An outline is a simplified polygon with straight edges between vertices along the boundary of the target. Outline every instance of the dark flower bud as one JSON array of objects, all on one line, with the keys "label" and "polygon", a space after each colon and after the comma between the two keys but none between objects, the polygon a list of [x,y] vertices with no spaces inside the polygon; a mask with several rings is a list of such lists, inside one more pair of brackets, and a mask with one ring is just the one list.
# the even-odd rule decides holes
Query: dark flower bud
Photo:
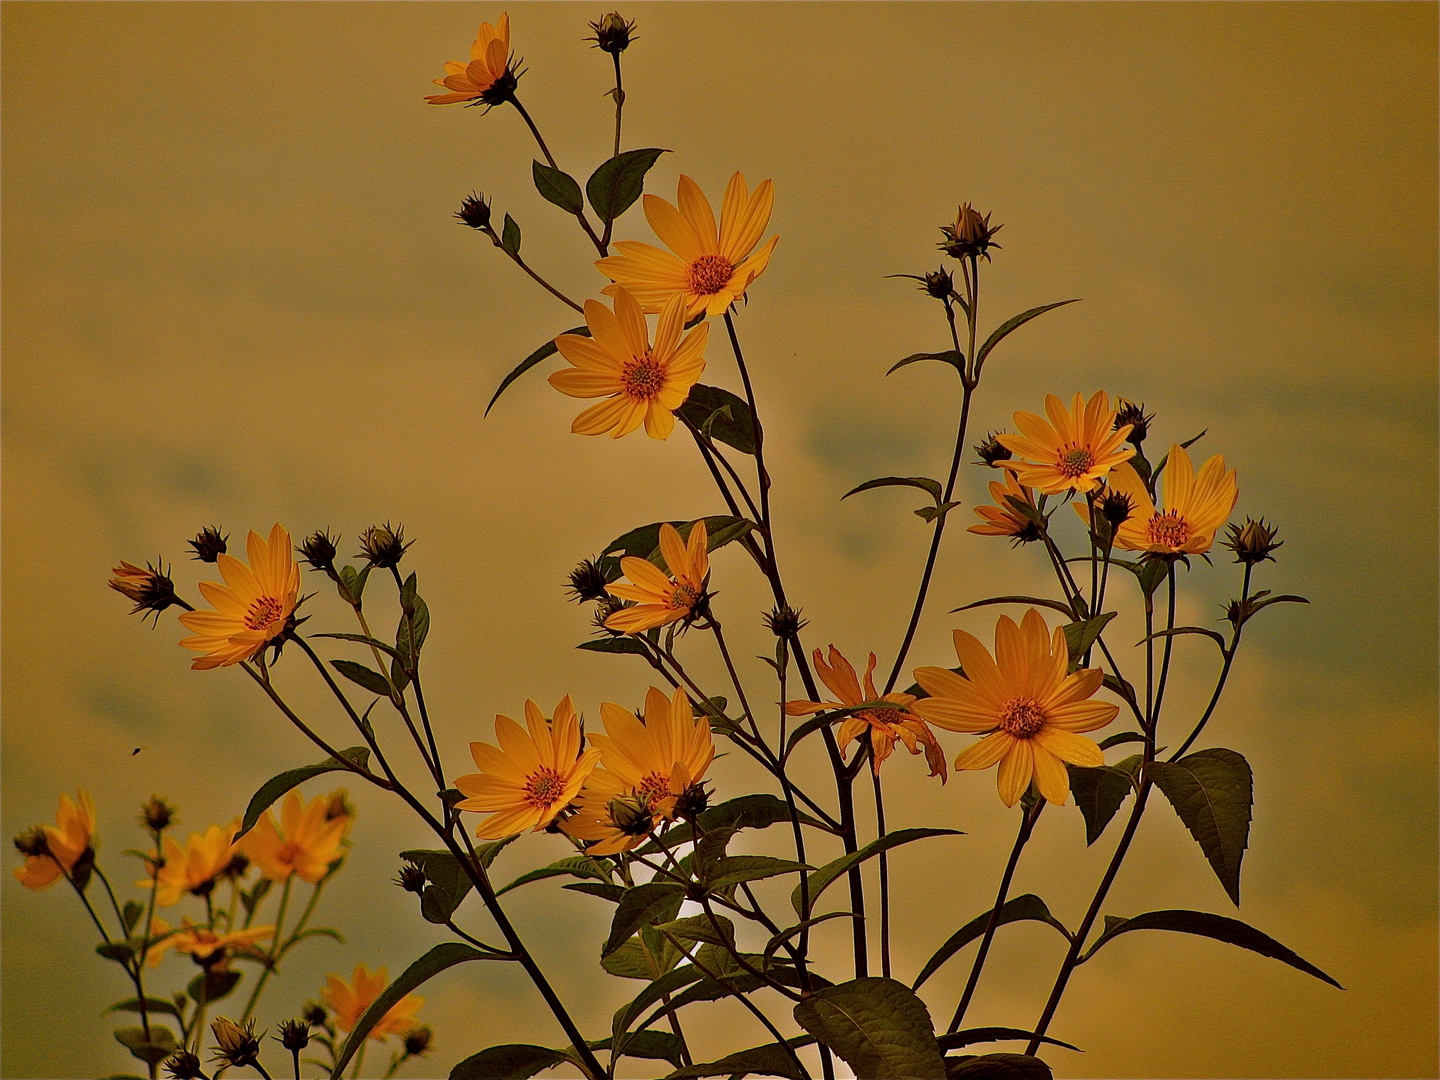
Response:
[{"label": "dark flower bud", "polygon": [[633,801],[617,798],[610,801],[608,808],[611,819],[617,829],[628,836],[643,836],[649,834],[654,829],[654,819],[648,807]]},{"label": "dark flower bud", "polygon": [[989,432],[984,440],[973,448],[977,454],[979,459],[976,463],[992,466],[1001,461],[1010,460],[1013,456],[1011,451],[998,441],[998,432]]},{"label": "dark flower bud", "polygon": [[607,581],[597,562],[591,559],[585,559],[569,574],[567,588],[574,594],[573,598],[580,602],[607,600],[609,595],[606,589]]},{"label": "dark flower bud", "polygon": [[624,632],[615,630],[605,625],[607,619],[625,606],[624,602],[612,596],[607,595],[598,601],[592,620],[597,632],[612,637],[624,636]]},{"label": "dark flower bud", "polygon": [[305,1049],[309,1042],[309,1023],[304,1019],[291,1019],[280,1024],[279,1033],[275,1038],[288,1050],[295,1052]]},{"label": "dark flower bud", "polygon": [[34,857],[45,856],[50,854],[47,838],[43,826],[34,826],[16,835],[13,840],[14,845],[21,854],[28,857]]},{"label": "dark flower bud", "polygon": [[216,564],[219,554],[227,552],[227,536],[222,536],[217,527],[205,527],[189,544],[194,552],[192,558],[206,563]]},{"label": "dark flower bud", "polygon": [[1134,508],[1131,498],[1125,493],[1112,489],[1106,489],[1096,502],[1096,506],[1103,518],[1109,523],[1112,533],[1129,517]]},{"label": "dark flower bud", "polygon": [[798,633],[800,629],[807,625],[808,621],[802,618],[800,610],[785,606],[778,605],[762,617],[764,624],[777,638],[788,639]]},{"label": "dark flower bud", "polygon": [[1237,562],[1252,566],[1261,561],[1275,561],[1270,553],[1284,543],[1275,539],[1278,534],[1278,529],[1267,524],[1263,519],[1255,520],[1248,517],[1243,526],[1232,523],[1227,527],[1227,534],[1224,545],[1235,553]]},{"label": "dark flower bud", "polygon": [[131,613],[154,612],[158,625],[158,614],[178,601],[174,591],[173,583],[163,566],[163,562],[157,559],[156,564],[148,564],[144,570],[125,561],[111,570],[116,576],[109,581],[110,587],[126,596],[136,604]]},{"label": "dark flower bud", "polygon": [[256,1065],[260,1048],[260,1038],[255,1035],[255,1020],[249,1020],[243,1027],[224,1017],[217,1017],[210,1025],[218,1047],[213,1057],[229,1066],[240,1067]]},{"label": "dark flower bud", "polygon": [[375,567],[390,568],[396,567],[413,541],[408,544],[404,542],[404,533],[403,524],[392,528],[388,522],[383,526],[371,526],[361,537],[361,550],[356,555],[366,559]]},{"label": "dark flower bud", "polygon": [[588,23],[595,36],[584,39],[596,42],[595,46],[608,53],[618,54],[626,49],[632,41],[638,40],[638,35],[632,34],[636,24],[634,20],[627,21],[618,12],[612,12],[603,16],[597,21]]},{"label": "dark flower bud", "polygon": [[143,804],[139,820],[142,826],[153,832],[160,832],[177,821],[176,809],[158,796],[152,795],[151,799]]},{"label": "dark flower bud", "polygon": [[432,1049],[433,1029],[427,1025],[418,1025],[407,1032],[404,1038],[404,1050],[406,1055],[412,1057],[424,1056]]},{"label": "dark flower bud", "polygon": [[710,793],[703,782],[693,783],[682,792],[676,801],[674,810],[677,817],[687,821],[692,821],[699,816],[708,808]]},{"label": "dark flower bud", "polygon": [[492,107],[514,100],[514,93],[518,86],[518,79],[525,71],[517,70],[520,62],[512,56],[508,60],[505,72],[480,94],[480,98],[470,104],[482,102],[486,105]]},{"label": "dark flower bud", "polygon": [[418,894],[422,894],[427,884],[427,877],[424,871],[419,865],[407,861],[401,868],[398,876],[393,881],[406,891]]},{"label": "dark flower bud", "polygon": [[250,859],[244,854],[240,852],[235,852],[219,876],[233,880],[238,880],[246,874],[251,864]]},{"label": "dark flower bud", "polygon": [[334,562],[338,552],[336,538],[330,536],[327,530],[318,530],[306,538],[297,550],[313,569],[322,571],[333,577],[335,573]]},{"label": "dark flower bud", "polygon": [[199,1057],[187,1050],[181,1049],[165,1060],[164,1064],[168,1075],[173,1080],[201,1080],[204,1076]]},{"label": "dark flower bud", "polygon": [[306,1002],[302,1009],[301,1018],[312,1026],[322,1026],[326,1023],[328,1015],[325,1007],[321,1004],[312,1000]]},{"label": "dark flower bud", "polygon": [[1123,398],[1119,400],[1113,429],[1118,430],[1128,424],[1132,428],[1127,440],[1138,449],[1147,437],[1149,425],[1153,422],[1154,414],[1145,414],[1143,405],[1130,402]]},{"label": "dark flower bud", "polygon": [[326,809],[326,821],[332,821],[340,817],[347,817],[353,820],[356,816],[356,810],[349,800],[347,788],[340,788],[329,794]]},{"label": "dark flower bud", "polygon": [[490,204],[483,194],[473,192],[462,201],[461,209],[453,215],[465,225],[480,231],[485,231],[490,228],[491,220]]},{"label": "dark flower bud", "polygon": [[944,238],[938,245],[940,249],[953,258],[960,259],[965,257],[990,259],[989,252],[991,248],[999,249],[1000,245],[994,243],[993,237],[1003,225],[989,226],[990,214],[981,216],[968,202],[959,207],[955,223],[940,226]]},{"label": "dark flower bud", "polygon": [[942,300],[949,299],[953,290],[953,277],[942,267],[933,272],[925,274],[922,280],[921,288],[931,297]]}]

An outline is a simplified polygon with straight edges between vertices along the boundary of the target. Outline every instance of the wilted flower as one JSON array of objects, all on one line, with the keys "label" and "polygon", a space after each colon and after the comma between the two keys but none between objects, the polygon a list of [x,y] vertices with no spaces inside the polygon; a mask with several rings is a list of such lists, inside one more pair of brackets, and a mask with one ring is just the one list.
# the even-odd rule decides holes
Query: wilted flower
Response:
[{"label": "wilted flower", "polygon": [[414,541],[405,544],[403,523],[392,528],[388,521],[382,526],[372,526],[363,533],[360,540],[361,549],[356,557],[365,558],[374,566],[384,568],[395,568]]},{"label": "wilted flower", "polygon": [[1276,539],[1278,529],[1267,524],[1264,519],[1256,520],[1247,517],[1244,525],[1230,524],[1227,528],[1227,534],[1224,545],[1236,554],[1236,562],[1251,566],[1265,560],[1274,561],[1271,552],[1284,544]]},{"label": "wilted flower", "polygon": [[998,224],[992,228],[989,224],[990,214],[982,216],[967,202],[958,209],[955,223],[940,226],[944,239],[938,245],[943,252],[957,259],[968,257],[989,259],[989,248],[999,249],[1000,245],[993,242],[993,237],[1003,226]]},{"label": "wilted flower", "polygon": [[122,560],[119,566],[112,568],[113,577],[109,582],[110,587],[120,592],[136,604],[130,613],[155,612],[157,624],[159,613],[178,602],[171,579],[164,568],[163,561],[157,559],[156,563],[147,565],[144,569]]},{"label": "wilted flower", "polygon": [[636,24],[634,20],[627,21],[617,12],[611,12],[588,24],[594,33],[593,37],[585,39],[596,42],[595,47],[612,54],[618,54],[626,49],[631,42],[638,39],[638,35],[634,35],[633,31]]},{"label": "wilted flower", "polygon": [[228,537],[222,535],[217,527],[205,527],[189,544],[194,552],[193,559],[207,563],[215,563],[218,555],[226,552]]},{"label": "wilted flower", "polygon": [[424,1056],[432,1049],[433,1031],[428,1025],[417,1025],[404,1035],[404,1050],[406,1055],[413,1057]]}]

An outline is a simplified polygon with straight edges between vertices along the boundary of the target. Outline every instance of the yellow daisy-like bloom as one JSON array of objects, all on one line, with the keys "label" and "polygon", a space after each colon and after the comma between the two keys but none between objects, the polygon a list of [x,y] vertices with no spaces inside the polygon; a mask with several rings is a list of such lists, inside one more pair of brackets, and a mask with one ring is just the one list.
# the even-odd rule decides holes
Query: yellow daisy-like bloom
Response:
[{"label": "yellow daisy-like bloom", "polygon": [[433,82],[452,91],[446,94],[427,96],[425,100],[435,106],[481,99],[509,74],[510,32],[508,13],[503,13],[495,27],[483,22],[471,50],[470,62],[449,61],[445,64],[446,76]]},{"label": "yellow daisy-like bloom", "polygon": [[[892,708],[878,708],[848,716],[840,723],[837,734],[840,749],[844,751],[850,743],[868,731],[874,772],[878,775],[881,765],[891,754],[897,741],[903,742],[910,754],[917,755],[923,750],[932,776],[940,776],[943,785],[947,776],[944,755],[934,735],[926,724],[909,709],[917,698],[907,693],[893,692],[884,696],[883,701],[894,703]],[[877,661],[875,653],[870,653],[862,687],[854,668],[832,644],[828,665],[818,647],[813,653],[814,665],[823,682],[840,700],[830,702],[792,701],[785,704],[787,715],[808,715],[828,709],[852,707],[863,702],[881,700],[873,681],[873,672]]]},{"label": "yellow daisy-like bloom", "polygon": [[1117,465],[1135,455],[1134,449],[1122,446],[1133,427],[1128,424],[1114,430],[1115,411],[1110,409],[1107,395],[1102,391],[1092,396],[1087,403],[1082,394],[1076,393],[1070,411],[1055,395],[1047,395],[1045,405],[1049,420],[1028,412],[1015,412],[1013,419],[1021,434],[1000,433],[995,437],[1005,447],[1024,459],[996,462],[1000,467],[1015,473],[1019,483],[1049,495],[1071,490],[1090,493]]},{"label": "yellow daisy-like bloom", "polygon": [[[1171,447],[1163,477],[1165,511],[1158,511],[1138,474],[1128,464],[1119,466],[1109,479],[1110,488],[1127,496],[1131,503],[1131,512],[1115,531],[1115,546],[1129,550],[1175,554],[1199,554],[1211,549],[1217,532],[1226,522],[1238,499],[1235,469],[1226,471],[1223,455],[1214,455],[1206,461],[1197,476],[1186,450],[1178,444]],[[1074,504],[1083,521],[1089,522],[1088,507]]]},{"label": "yellow daisy-like bloom", "polygon": [[171,927],[166,921],[157,917],[151,923],[150,938],[165,937],[147,951],[146,960],[148,967],[158,966],[166,950],[173,947],[179,952],[188,954],[203,962],[219,950],[226,954],[216,963],[225,964],[234,952],[245,949],[274,935],[275,926],[245,928],[222,934],[195,923],[187,917],[182,918],[181,930],[170,935]]},{"label": "yellow daisy-like bloom", "polygon": [[[172,838],[166,837],[164,843],[164,864],[158,871],[159,884],[156,888],[156,905],[161,906],[174,905],[186,892],[202,896],[210,891],[215,880],[227,867],[239,848],[234,839],[242,824],[239,817],[226,826],[210,825],[203,834],[191,833],[184,849]],[[135,882],[138,887],[150,889],[154,880],[148,878]]]},{"label": "yellow daisy-like bloom", "polygon": [[1000,796],[1007,806],[1015,805],[1033,778],[1042,795],[1052,803],[1064,804],[1070,791],[1064,762],[1091,767],[1103,766],[1104,758],[1097,744],[1078,733],[1095,730],[1113,721],[1119,706],[1090,699],[1103,683],[1100,669],[1083,669],[1067,675],[1069,653],[1063,629],[1056,627],[1052,639],[1040,614],[1031,607],[1018,627],[1008,616],[1001,616],[996,626],[994,659],[979,640],[961,630],[954,631],[954,644],[965,676],[935,666],[916,669],[916,680],[932,696],[915,701],[911,709],[931,723],[956,732],[989,733],[985,739],[961,752],[953,763],[956,770],[985,769],[999,762],[998,785]]},{"label": "yellow daisy-like bloom", "polygon": [[179,642],[186,648],[206,654],[193,661],[193,669],[207,669],[234,664],[249,659],[283,631],[295,607],[300,587],[300,573],[292,554],[290,534],[276,522],[267,541],[251,530],[246,541],[250,567],[224,552],[217,555],[217,564],[226,584],[199,582],[200,592],[217,610],[184,612],[178,620],[195,635]]},{"label": "yellow daisy-like bloom", "polygon": [[708,536],[705,521],[701,518],[693,524],[687,545],[672,525],[663,522],[659,531],[660,551],[670,574],[666,574],[647,559],[628,556],[621,559],[622,570],[631,582],[607,585],[607,591],[618,598],[635,601],[635,605],[615,612],[605,620],[606,628],[629,633],[637,633],[684,619],[691,614],[703,593],[708,570]]},{"label": "yellow daisy-like bloom", "polygon": [[617,289],[613,312],[597,301],[586,300],[585,315],[592,337],[569,334],[561,335],[554,340],[562,356],[574,366],[549,375],[551,386],[572,397],[608,399],[582,412],[571,425],[574,433],[594,436],[609,431],[614,439],[628,434],[644,423],[647,434],[656,439],[666,439],[675,426],[674,411],[681,406],[704,369],[708,324],[699,325],[681,339],[685,318],[682,298],[677,292],[661,309],[652,348],[644,315],[628,289]]},{"label": "yellow daisy-like bloom", "polygon": [[573,703],[568,695],[557,704],[552,722],[547,721],[535,703],[527,699],[524,710],[529,733],[510,717],[496,716],[495,730],[499,748],[483,742],[470,743],[472,756],[480,772],[457,777],[453,784],[467,797],[456,804],[459,809],[491,814],[476,828],[477,839],[496,839],[516,835],[528,829],[543,830],[575,798],[601,755],[594,748],[581,753],[581,732]]},{"label": "yellow daisy-like bloom", "polygon": [[[333,1014],[339,1031],[350,1032],[369,1007],[383,992],[388,982],[387,969],[383,966],[372,973],[362,962],[355,967],[351,982],[347,982],[335,974],[328,974],[325,987],[319,992],[323,1001]],[[424,1002],[424,998],[411,992],[397,1002],[371,1030],[368,1037],[381,1042],[392,1033],[402,1036],[416,1026],[414,1017]]]},{"label": "yellow daisy-like bloom", "polygon": [[684,689],[677,689],[672,698],[653,686],[647,692],[644,724],[632,712],[612,703],[601,703],[601,717],[607,735],[590,734],[589,741],[600,750],[601,766],[590,775],[577,803],[577,813],[563,822],[560,827],[572,837],[593,843],[586,850],[595,855],[613,854],[637,846],[645,837],[624,832],[612,819],[610,805],[614,799],[628,800],[654,817],[672,818],[677,797],[703,777],[715,755],[708,718],[696,718]]},{"label": "yellow daisy-like bloom", "polygon": [[697,184],[688,175],[679,177],[677,207],[658,197],[646,194],[643,200],[644,212],[656,236],[670,248],[668,252],[644,242],[621,241],[614,244],[620,254],[603,258],[595,264],[614,283],[602,290],[611,296],[621,287],[631,292],[646,313],[658,312],[677,292],[684,297],[686,322],[701,314],[712,316],[722,314],[765,270],[779,236],[775,236],[752,254],[770,219],[774,199],[772,182],[766,179],[751,194],[743,175],[736,171],[726,188],[718,233],[712,207]]},{"label": "yellow daisy-like bloom", "polygon": [[64,874],[68,874],[92,846],[96,825],[96,816],[92,797],[86,789],[77,789],[76,798],[73,802],[67,794],[61,794],[56,814],[56,825],[43,827],[45,853],[27,854],[23,866],[13,868],[14,875],[27,888],[38,891],[47,888]]},{"label": "yellow daisy-like bloom", "polygon": [[303,806],[299,793],[292,790],[282,804],[280,826],[278,830],[272,810],[267,810],[254,827],[240,842],[240,849],[256,863],[263,875],[273,881],[282,882],[294,874],[313,885],[326,876],[332,863],[344,855],[342,843],[351,822],[348,814],[330,817],[331,796],[318,796]]},{"label": "yellow daisy-like bloom", "polygon": [[1005,472],[1004,482],[992,481],[988,486],[994,505],[975,506],[974,511],[982,520],[982,524],[969,526],[968,532],[982,535],[1014,537],[1018,540],[1034,540],[1040,537],[1040,528],[1036,522],[1016,508],[1009,500],[1016,499],[1035,507],[1034,492],[1018,483],[1013,473]]}]

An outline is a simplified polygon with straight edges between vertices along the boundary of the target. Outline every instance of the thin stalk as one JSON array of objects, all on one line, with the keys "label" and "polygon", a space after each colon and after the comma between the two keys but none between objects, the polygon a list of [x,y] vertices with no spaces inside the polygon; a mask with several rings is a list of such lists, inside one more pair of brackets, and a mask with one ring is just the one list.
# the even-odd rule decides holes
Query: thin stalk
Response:
[{"label": "thin stalk", "polygon": [[504,247],[501,236],[494,231],[493,227],[486,225],[485,232],[495,246],[510,258],[513,262],[536,282],[558,299],[576,311],[583,314],[583,307],[568,296],[563,293],[535,271],[523,258],[518,252],[511,252]]},{"label": "thin stalk", "polygon": [[[1225,654],[1224,663],[1211,698],[1200,720],[1181,746],[1168,760],[1172,762],[1182,756],[1198,737],[1208,722],[1215,709],[1228,677],[1237,649],[1243,625],[1243,621],[1234,627],[1230,645]],[[1252,566],[1248,563],[1245,568],[1241,602],[1242,606],[1249,596]]]},{"label": "thin stalk", "polygon": [[[1174,638],[1174,634],[1167,634],[1165,640],[1160,675],[1157,685],[1151,719],[1152,723],[1152,732],[1158,722],[1169,673]],[[1168,606],[1167,629],[1174,629],[1176,606],[1176,584],[1175,563],[1172,561],[1169,567],[1168,578]]]},{"label": "thin stalk", "polygon": [[614,99],[616,104],[615,117],[615,128],[613,156],[618,156],[620,152],[621,138],[622,114],[625,97],[622,85],[621,64],[620,53],[616,51],[611,53],[614,65],[615,77]]},{"label": "thin stalk", "polygon": [[250,1018],[267,981],[283,951],[281,940],[283,921],[287,909],[294,878],[293,872],[286,880],[282,892],[277,914],[271,949],[264,967],[257,978],[256,983],[239,1021],[242,1025]]},{"label": "thin stalk", "polygon": [[[533,120],[518,98],[512,93],[509,99],[525,121],[551,168],[560,171],[557,163]],[[608,254],[608,247],[593,230],[582,208],[575,215],[581,227],[594,244],[597,250],[602,257]]]},{"label": "thin stalk", "polygon": [[[890,897],[889,892],[888,853],[882,849],[879,855],[879,872],[881,915],[881,967],[883,977],[888,979],[891,975],[890,948]],[[886,835],[882,782],[878,770],[871,768],[877,827],[877,841]],[[870,753],[873,759],[874,750],[872,741]]]},{"label": "thin stalk", "polygon": [[[429,719],[419,675],[419,656],[410,657],[414,670],[412,681],[415,690],[417,705],[420,712],[421,722],[429,744],[430,754],[438,786],[442,789],[446,786],[440,754]],[[392,566],[391,571],[398,589],[403,591],[404,586],[396,566]]]},{"label": "thin stalk", "polygon": [[368,1042],[368,1038],[361,1046],[356,1058],[356,1062],[351,1074],[351,1080],[358,1080],[363,1062]]}]

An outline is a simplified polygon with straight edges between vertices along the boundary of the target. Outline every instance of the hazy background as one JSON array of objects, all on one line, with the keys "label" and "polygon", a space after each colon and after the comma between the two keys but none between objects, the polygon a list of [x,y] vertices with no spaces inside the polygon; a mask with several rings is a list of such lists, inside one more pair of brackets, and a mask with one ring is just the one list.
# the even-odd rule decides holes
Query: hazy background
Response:
[{"label": "hazy background", "polygon": [[[1436,9],[1432,4],[898,5],[627,5],[641,36],[626,57],[626,147],[667,146],[649,188],[670,198],[684,170],[717,201],[731,170],[775,181],[778,252],[738,318],[767,420],[782,557],[811,642],[894,657],[927,539],[915,493],[839,494],[882,473],[944,475],[958,393],[949,368],[924,364],[881,378],[898,357],[947,342],[938,306],[889,274],[934,269],[937,226],[969,199],[1005,225],[981,303],[986,326],[1035,303],[1084,297],[1015,334],[989,365],[972,422],[976,437],[1053,393],[1102,388],[1148,403],[1159,448],[1209,427],[1198,449],[1238,467],[1244,513],[1278,521],[1285,544],[1257,585],[1311,597],[1258,618],[1206,740],[1242,751],[1256,768],[1255,816],[1240,915],[1337,977],[1344,993],[1267,959],[1204,940],[1157,934],[1117,941],[1077,974],[1050,1032],[1087,1050],[1047,1054],[1060,1076],[1436,1076]],[[521,357],[577,319],[450,214],[473,187],[521,222],[529,261],[578,298],[603,286],[581,233],[532,189],[530,137],[514,111],[428,107],[421,97],[500,8],[461,4],[5,4],[4,9],[4,835],[52,816],[59,791],[87,785],[99,804],[103,863],[128,882],[136,806],[154,790],[180,803],[184,832],[233,817],[268,776],[317,756],[235,671],[191,673],[173,617],[152,632],[104,584],[113,563],[166,557],[186,595],[212,569],[185,560],[185,538],[218,523],[241,549],[247,528],[339,529],[346,553],[368,523],[403,520],[435,625],[426,651],[429,699],[450,774],[469,770],[464,747],[532,695],[548,710],[567,691],[591,718],[602,700],[639,702],[649,671],[633,659],[576,653],[587,618],[560,593],[569,567],[633,524],[723,511],[686,439],[581,440],[567,431],[579,407],[532,372],[482,421],[494,385]],[[78,1077],[134,1068],[98,1012],[127,991],[71,895],[25,891],[4,874],[4,1075]],[[888,764],[891,827],[945,823],[968,832],[897,853],[897,974],[908,980],[954,926],[987,908],[1015,826],[986,772],[936,784],[905,754]],[[389,882],[397,851],[426,839],[394,801],[354,787],[356,849],[317,917],[349,936],[304,947],[268,992],[261,1021],[272,1026],[359,959],[397,973],[441,936]],[[610,63],[580,40],[601,6],[512,4],[515,49],[530,66],[520,89],[562,165],[582,179],[610,152]],[[981,595],[1048,588],[1038,552],[963,533],[987,478],[968,466],[913,663],[948,663],[951,627],[988,634],[995,614],[944,614]],[[452,971],[423,989],[438,1051],[406,1075],[443,1075],[459,1056],[494,1042],[562,1039],[521,973],[480,964]],[[595,959],[609,906],[545,882],[517,894],[516,919],[588,1031],[607,1031],[613,1008],[639,988],[604,976]],[[1232,909],[1194,842],[1163,802],[1156,803],[1104,910]],[[1047,813],[1015,881],[1075,924],[1119,832],[1086,851],[1079,813]],[[970,1021],[1025,1025],[1037,1016],[1062,952],[1046,927],[1002,930]],[[720,610],[758,687],[765,596],[738,550],[715,558]],[[1187,578],[1180,619],[1212,626],[1239,580],[1222,557]],[[1175,731],[1203,698],[1215,654],[1194,638],[1178,646]],[[695,1039],[699,1053],[763,1041],[747,1015],[726,1005]],[[288,655],[276,675],[336,741],[345,730]],[[502,880],[565,853],[556,837],[517,842],[495,866]],[[969,969],[962,958],[926,986],[942,1025]],[[352,629],[323,587],[311,629]],[[733,755],[715,769],[721,798],[750,782]],[[720,337],[704,380],[737,384]],[[189,978],[188,961],[170,958],[156,990]],[[652,240],[637,206],[616,235]],[[819,931],[817,948],[842,958],[845,933]]]}]

